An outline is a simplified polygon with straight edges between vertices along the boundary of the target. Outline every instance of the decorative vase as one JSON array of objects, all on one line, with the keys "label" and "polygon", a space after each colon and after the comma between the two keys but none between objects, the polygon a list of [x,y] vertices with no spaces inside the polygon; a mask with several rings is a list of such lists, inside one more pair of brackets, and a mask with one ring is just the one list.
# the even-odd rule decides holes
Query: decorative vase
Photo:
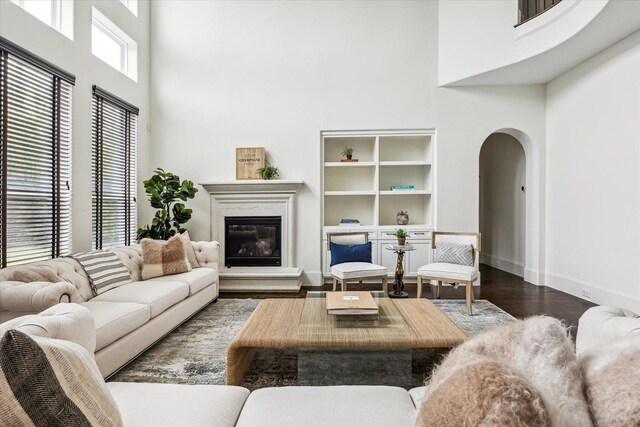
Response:
[{"label": "decorative vase", "polygon": [[409,221],[409,218],[408,214],[400,215],[399,213],[396,217],[396,221],[398,225],[407,225]]},{"label": "decorative vase", "polygon": [[397,238],[398,244],[398,245],[403,246],[405,245],[406,241],[406,237],[399,237]]}]

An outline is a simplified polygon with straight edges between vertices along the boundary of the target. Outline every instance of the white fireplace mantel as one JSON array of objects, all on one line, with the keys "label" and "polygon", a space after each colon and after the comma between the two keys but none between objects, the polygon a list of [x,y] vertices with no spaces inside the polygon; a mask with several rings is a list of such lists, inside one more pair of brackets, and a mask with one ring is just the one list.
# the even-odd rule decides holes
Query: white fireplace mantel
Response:
[{"label": "white fireplace mantel", "polygon": [[231,192],[235,193],[258,192],[297,192],[300,187],[304,184],[304,180],[231,180],[227,181],[215,181],[199,184],[212,194],[227,193]]},{"label": "white fireplace mantel", "polygon": [[[211,239],[220,242],[221,251],[219,259],[220,275],[220,289],[238,291],[273,290],[299,290],[301,284],[302,268],[296,266],[295,254],[296,236],[296,193],[305,182],[301,180],[235,180],[231,181],[215,181],[200,183],[211,195]],[[282,267],[225,267],[225,220],[226,216],[278,216],[282,218],[281,241]]]}]

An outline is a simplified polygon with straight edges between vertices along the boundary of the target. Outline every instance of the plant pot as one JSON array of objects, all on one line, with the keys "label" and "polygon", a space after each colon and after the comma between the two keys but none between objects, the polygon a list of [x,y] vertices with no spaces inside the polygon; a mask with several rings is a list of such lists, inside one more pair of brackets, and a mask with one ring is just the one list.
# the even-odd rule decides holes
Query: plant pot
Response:
[{"label": "plant pot", "polygon": [[408,214],[403,214],[405,215],[397,215],[396,217],[396,221],[398,225],[407,225],[409,221],[409,217]]},{"label": "plant pot", "polygon": [[399,237],[397,238],[398,244],[398,245],[403,246],[405,245],[406,241],[406,237]]},{"label": "plant pot", "polygon": [[351,160],[352,159],[352,155],[348,155],[346,156],[347,160]]}]

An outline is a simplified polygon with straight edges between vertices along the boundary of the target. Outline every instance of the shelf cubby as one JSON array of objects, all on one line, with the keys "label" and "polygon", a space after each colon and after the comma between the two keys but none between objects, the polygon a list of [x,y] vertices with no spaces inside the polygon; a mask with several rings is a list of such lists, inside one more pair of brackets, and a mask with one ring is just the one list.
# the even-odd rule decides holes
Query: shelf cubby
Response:
[{"label": "shelf cubby", "polygon": [[343,137],[338,136],[334,137],[324,137],[324,162],[339,162],[343,157],[341,153],[345,147],[350,147],[354,149],[353,158],[359,160],[359,162],[373,162],[376,160],[375,155],[376,136],[355,136]]},{"label": "shelf cubby", "polygon": [[375,181],[375,168],[372,163],[372,166],[364,167],[329,167],[325,169],[324,176],[324,187],[325,193],[336,191],[375,191],[374,185]]},{"label": "shelf cubby", "polygon": [[416,190],[431,190],[431,165],[393,166],[382,166],[381,164],[379,174],[379,191],[387,191],[391,189],[390,187],[394,185],[414,185]]},{"label": "shelf cubby", "polygon": [[331,195],[325,194],[324,199],[324,226],[335,226],[339,225],[341,219],[346,218],[354,218],[359,220],[361,225],[370,226],[375,225],[375,215],[376,195]]},{"label": "shelf cubby", "polygon": [[379,159],[382,164],[385,162],[429,162],[432,160],[431,155],[431,135],[385,135],[379,137]]},{"label": "shelf cubby", "polygon": [[431,213],[431,194],[408,194],[408,192],[401,194],[384,194],[380,195],[379,210],[379,226],[393,226],[398,227],[396,224],[396,215],[399,210],[408,211],[410,220],[409,225],[425,225],[432,226]]}]

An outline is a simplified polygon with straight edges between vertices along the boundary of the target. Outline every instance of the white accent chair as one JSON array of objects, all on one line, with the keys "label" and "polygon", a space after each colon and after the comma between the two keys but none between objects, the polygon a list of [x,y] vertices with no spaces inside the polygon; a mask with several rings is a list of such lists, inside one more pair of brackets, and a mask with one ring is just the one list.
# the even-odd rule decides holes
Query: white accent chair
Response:
[{"label": "white accent chair", "polygon": [[443,282],[456,285],[461,284],[465,285],[468,314],[472,316],[472,303],[474,302],[473,283],[478,277],[479,254],[481,247],[481,237],[480,233],[449,232],[432,232],[432,254],[435,258],[438,243],[445,243],[473,245],[473,266],[462,265],[446,263],[433,263],[425,265],[419,268],[417,279],[417,298],[421,298],[422,290],[422,285],[424,280],[437,282],[437,290],[436,297],[440,299],[440,294]]},{"label": "white accent chair", "polygon": [[[337,283],[340,282],[342,291],[347,291],[347,283],[357,281],[361,284],[364,279],[381,279],[383,286],[383,292],[388,293],[388,280],[386,267],[371,263],[365,262],[349,262],[332,265],[331,269],[331,273],[333,280],[333,290],[336,291]],[[347,233],[328,233],[327,238],[327,244],[329,252],[331,252],[331,243],[352,246],[368,242],[368,232],[351,232]]]}]

